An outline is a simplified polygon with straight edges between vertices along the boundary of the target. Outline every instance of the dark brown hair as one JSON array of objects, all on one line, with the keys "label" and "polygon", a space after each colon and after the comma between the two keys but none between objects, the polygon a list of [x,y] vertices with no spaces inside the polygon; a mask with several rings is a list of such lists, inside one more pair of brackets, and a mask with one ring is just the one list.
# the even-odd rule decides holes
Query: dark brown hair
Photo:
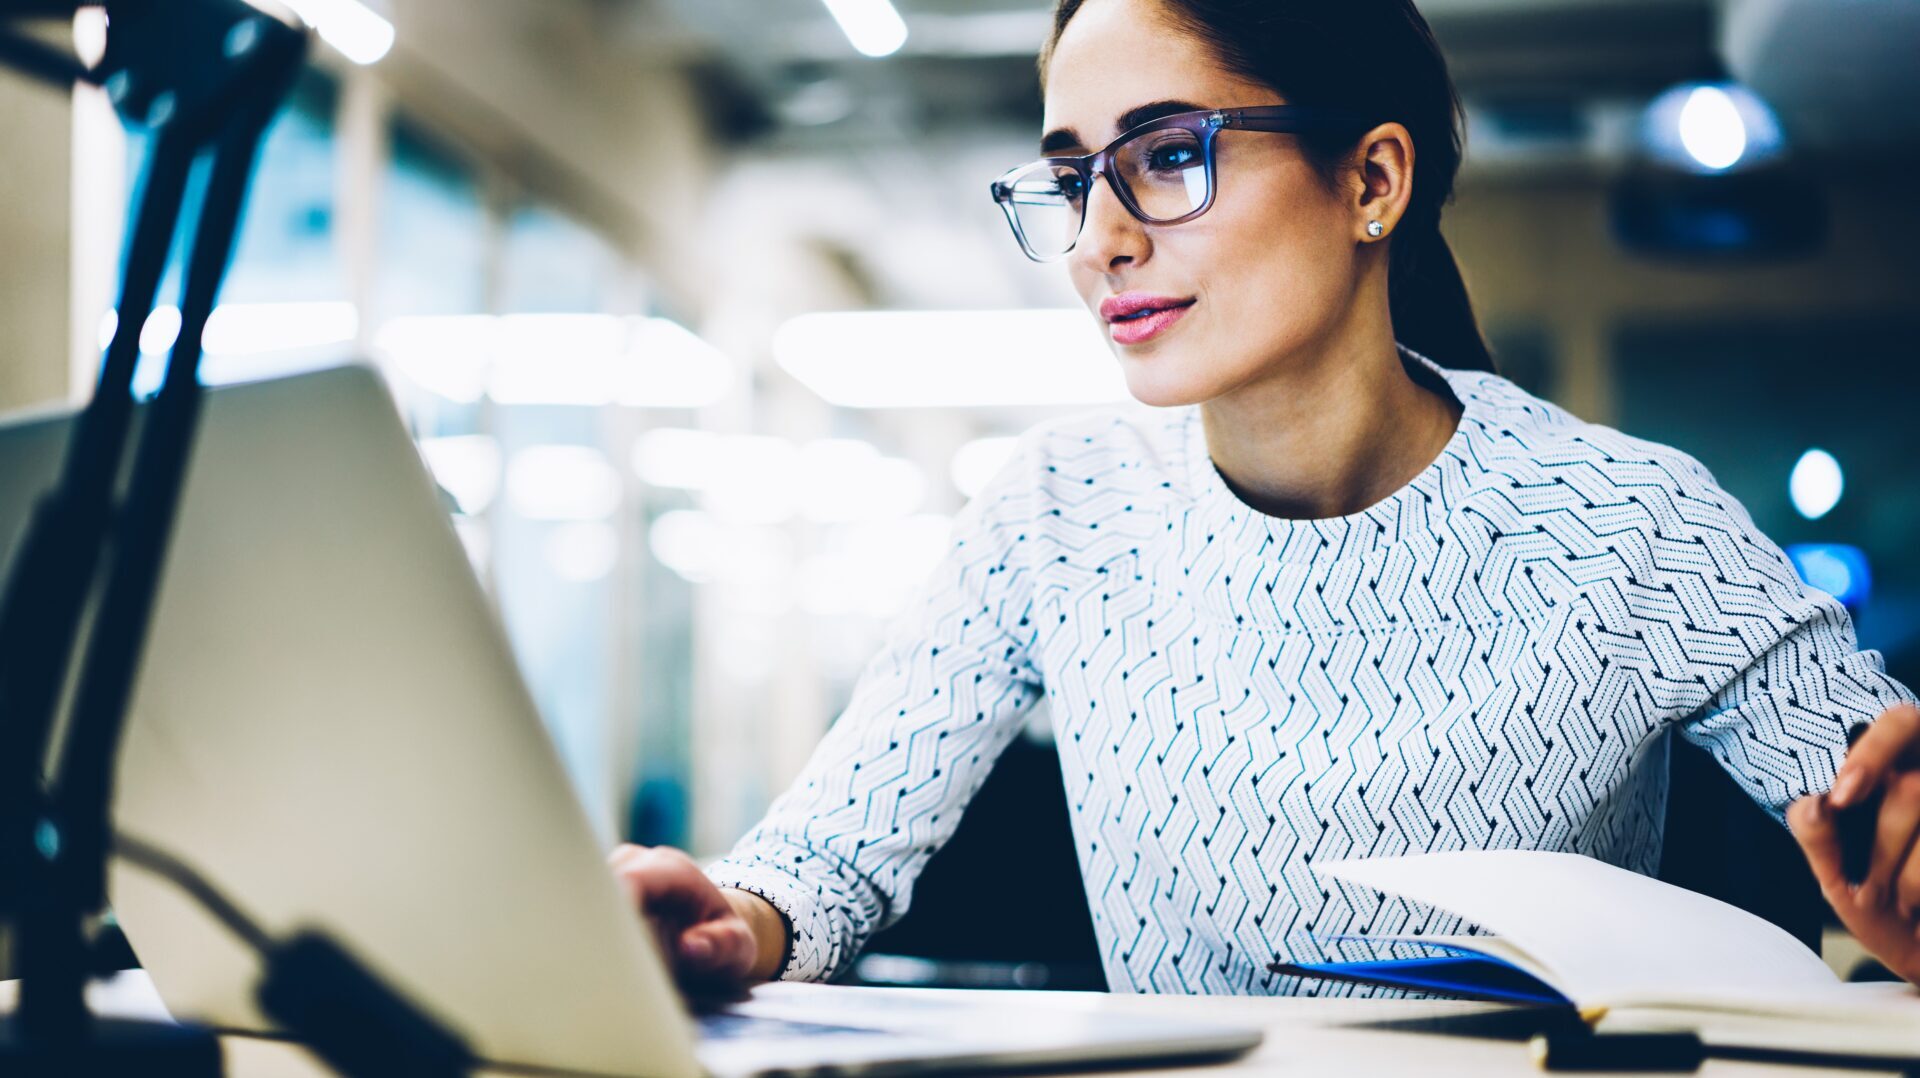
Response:
[{"label": "dark brown hair", "polygon": [[[1431,28],[1410,0],[1153,0],[1173,24],[1205,43],[1228,71],[1273,88],[1290,103],[1349,109],[1406,127],[1417,149],[1410,202],[1390,241],[1389,294],[1394,337],[1405,346],[1451,368],[1493,371],[1495,362],[1479,328],[1458,265],[1439,227],[1442,208],[1451,198],[1463,147],[1460,101]],[[1302,150],[1331,191],[1356,145],[1346,137],[1298,135]],[[1051,34],[1040,56],[1042,82],[1059,37],[1086,0],[1057,0]]]}]

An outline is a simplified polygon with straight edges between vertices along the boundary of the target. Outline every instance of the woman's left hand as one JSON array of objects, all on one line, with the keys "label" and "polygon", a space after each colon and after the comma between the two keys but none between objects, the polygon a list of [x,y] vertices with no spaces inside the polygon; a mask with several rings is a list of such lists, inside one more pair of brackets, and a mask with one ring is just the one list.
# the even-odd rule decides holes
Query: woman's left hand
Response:
[{"label": "woman's left hand", "polygon": [[[1920,709],[1903,703],[1885,711],[1851,747],[1830,791],[1799,798],[1787,810],[1787,822],[1807,857],[1823,893],[1845,927],[1878,959],[1907,981],[1920,983],[1920,852],[1913,843],[1920,826]],[[1873,828],[1872,859],[1865,879],[1856,885],[1844,879],[1837,812],[1867,802],[1877,790],[1884,792]]]}]

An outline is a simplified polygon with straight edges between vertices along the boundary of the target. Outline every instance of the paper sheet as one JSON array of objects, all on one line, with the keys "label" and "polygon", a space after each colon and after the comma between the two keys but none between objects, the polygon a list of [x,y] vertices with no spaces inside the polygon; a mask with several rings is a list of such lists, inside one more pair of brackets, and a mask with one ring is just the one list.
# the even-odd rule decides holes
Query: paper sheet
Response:
[{"label": "paper sheet", "polygon": [[1494,932],[1525,955],[1549,983],[1583,1005],[1655,999],[1810,999],[1831,995],[1841,984],[1821,959],[1779,927],[1726,903],[1578,854],[1526,850],[1463,851],[1329,862],[1314,866],[1323,874],[1455,913]]}]

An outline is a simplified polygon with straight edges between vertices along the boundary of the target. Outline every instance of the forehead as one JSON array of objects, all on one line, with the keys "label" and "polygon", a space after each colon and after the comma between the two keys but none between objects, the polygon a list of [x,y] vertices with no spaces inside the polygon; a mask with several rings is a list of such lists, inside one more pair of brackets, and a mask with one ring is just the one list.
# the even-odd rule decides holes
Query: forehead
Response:
[{"label": "forehead", "polygon": [[1203,107],[1236,107],[1280,102],[1272,89],[1225,70],[1206,44],[1178,25],[1152,0],[1087,0],[1064,29],[1050,57],[1045,86],[1043,132],[1072,129],[1086,148],[1097,147],[1120,133],[1117,122],[1121,114],[1144,103],[1168,100],[1190,101]]}]

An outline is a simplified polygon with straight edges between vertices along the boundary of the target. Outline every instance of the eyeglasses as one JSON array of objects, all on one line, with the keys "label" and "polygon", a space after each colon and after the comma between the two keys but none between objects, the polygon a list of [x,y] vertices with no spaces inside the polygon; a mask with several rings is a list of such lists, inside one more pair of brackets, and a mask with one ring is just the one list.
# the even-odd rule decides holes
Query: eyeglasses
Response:
[{"label": "eyeglasses", "polygon": [[1358,113],[1307,106],[1278,105],[1221,110],[1200,110],[1166,116],[1131,128],[1099,152],[1079,157],[1048,157],[1010,171],[991,184],[991,192],[1028,257],[1039,262],[1056,260],[1073,250],[1085,220],[1087,200],[1095,177],[1104,175],[1119,201],[1137,219],[1147,224],[1174,225],[1200,216],[1212,205],[1216,188],[1215,137],[1226,129],[1283,133],[1364,131],[1371,122]]}]

